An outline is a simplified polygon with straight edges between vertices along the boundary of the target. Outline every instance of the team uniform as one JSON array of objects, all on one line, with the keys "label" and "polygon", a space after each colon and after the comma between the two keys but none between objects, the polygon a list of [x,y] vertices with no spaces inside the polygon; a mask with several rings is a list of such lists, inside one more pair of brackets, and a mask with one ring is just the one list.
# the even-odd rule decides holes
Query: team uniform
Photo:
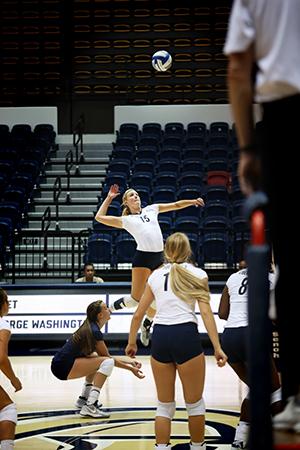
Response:
[{"label": "team uniform", "polygon": [[137,248],[132,263],[132,267],[145,267],[154,270],[162,264],[163,260],[163,250],[164,246],[162,233],[158,221],[159,207],[155,204],[147,206],[141,210],[140,214],[131,214],[127,216],[121,216],[123,228],[133,236],[137,244]]},{"label": "team uniform", "polygon": [[[171,290],[169,279],[171,264],[165,264],[150,275],[148,283],[154,295],[156,302],[156,312],[152,337],[151,353],[153,358],[160,362],[165,363],[173,362],[181,364],[203,353],[203,349],[198,328],[198,321],[195,312],[195,301],[187,302],[177,297]],[[208,277],[205,271],[196,267],[189,263],[180,264],[201,279]]]},{"label": "team uniform", "polygon": [[[87,355],[83,354],[80,349],[79,345],[73,342],[72,338],[69,338],[63,346],[54,356],[52,360],[51,367],[52,372],[58,379],[63,380],[67,380],[68,375],[73,365],[76,358],[87,357]],[[92,333],[95,341],[103,341],[103,335],[96,323],[92,323],[91,326]]]},{"label": "team uniform", "polygon": [[[17,414],[16,405],[12,402],[0,410],[0,422],[5,421],[10,421],[16,424],[17,424]],[[2,317],[0,317],[0,331],[5,330],[11,332],[9,323]]]},{"label": "team uniform", "polygon": [[[246,362],[247,358],[246,351],[246,335],[248,324],[248,308],[247,304],[248,298],[248,276],[247,269],[242,269],[229,277],[226,283],[228,290],[230,305],[229,315],[222,334],[222,347],[228,357],[228,363]],[[274,290],[275,281],[275,277],[273,273],[269,273],[270,290]]]}]

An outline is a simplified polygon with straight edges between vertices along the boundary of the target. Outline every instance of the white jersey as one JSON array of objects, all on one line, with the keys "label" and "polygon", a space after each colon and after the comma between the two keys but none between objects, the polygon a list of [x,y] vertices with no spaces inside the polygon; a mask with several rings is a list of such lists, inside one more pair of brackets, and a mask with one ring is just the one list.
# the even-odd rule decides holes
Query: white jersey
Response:
[{"label": "white jersey", "polygon": [[133,236],[137,244],[137,250],[148,252],[159,252],[163,251],[164,246],[162,233],[158,221],[159,206],[156,204],[149,205],[142,209],[140,214],[133,214],[126,216],[121,216],[123,228]]},{"label": "white jersey", "polygon": [[300,0],[235,0],[230,18],[228,32],[224,49],[226,55],[246,51],[254,41],[255,45],[255,57],[258,68],[256,79],[256,92],[255,99],[259,102],[269,102],[300,93],[300,53],[299,49],[300,41]]},{"label": "white jersey", "polygon": [[[166,264],[156,270],[149,276],[148,283],[154,295],[156,303],[156,314],[154,320],[154,324],[171,325],[190,322],[198,323],[198,322],[195,312],[195,301],[189,303],[177,297],[172,291],[170,286],[169,275],[171,267],[171,264]],[[201,279],[207,278],[207,273],[203,270],[194,266],[189,263],[183,263],[181,265],[193,273],[193,274]]]},{"label": "white jersey", "polygon": [[10,331],[10,326],[8,322],[2,317],[0,317],[0,331],[2,330],[6,330]]},{"label": "white jersey", "polygon": [[[248,296],[248,277],[247,268],[232,274],[228,279],[226,283],[228,290],[230,306],[229,316],[225,325],[225,328],[230,328],[243,327],[248,326],[248,308],[247,304]],[[270,290],[274,289],[274,274],[270,273],[269,274]]]}]

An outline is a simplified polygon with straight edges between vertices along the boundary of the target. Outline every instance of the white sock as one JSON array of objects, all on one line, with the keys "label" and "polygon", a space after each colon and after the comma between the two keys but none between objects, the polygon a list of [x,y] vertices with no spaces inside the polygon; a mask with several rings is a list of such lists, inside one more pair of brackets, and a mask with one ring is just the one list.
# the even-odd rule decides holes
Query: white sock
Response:
[{"label": "white sock", "polygon": [[200,443],[190,442],[190,450],[206,450],[206,444],[204,440],[202,443]]},{"label": "white sock", "polygon": [[124,302],[127,308],[128,306],[128,308],[137,307],[139,303],[139,302],[134,299],[133,297],[129,296],[125,296],[124,298]]},{"label": "white sock", "polygon": [[249,430],[249,423],[244,421],[240,421],[237,426],[234,440],[238,441],[247,442],[248,438]]},{"label": "white sock", "polygon": [[119,299],[112,303],[109,307],[110,311],[114,312],[125,308],[126,307],[130,308],[139,306],[138,305],[138,302],[129,295],[130,296],[125,296]]},{"label": "white sock", "polygon": [[87,405],[91,405],[98,401],[98,400],[100,393],[100,388],[93,386],[90,392],[89,396],[87,400]]},{"label": "white sock", "polygon": [[167,443],[169,444],[155,444],[154,449],[155,450],[171,449],[171,444]]},{"label": "white sock", "polygon": [[14,441],[12,440],[2,440],[1,443],[1,450],[13,450],[14,448]]},{"label": "white sock", "polygon": [[83,386],[82,388],[81,397],[83,397],[87,399],[89,396],[91,390],[93,386],[94,385],[90,382],[85,381]]}]

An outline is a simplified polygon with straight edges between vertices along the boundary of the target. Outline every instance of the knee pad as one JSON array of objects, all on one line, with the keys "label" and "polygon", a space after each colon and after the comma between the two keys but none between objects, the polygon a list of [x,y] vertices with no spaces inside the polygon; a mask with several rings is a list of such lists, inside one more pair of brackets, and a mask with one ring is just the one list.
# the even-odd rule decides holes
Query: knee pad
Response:
[{"label": "knee pad", "polygon": [[13,403],[11,403],[0,410],[0,422],[3,421],[9,421],[14,423],[17,424],[17,412],[16,405]]},{"label": "knee pad", "polygon": [[137,307],[139,303],[139,302],[135,300],[132,296],[127,296],[125,297],[124,298],[124,302],[127,308],[128,306],[128,308]]},{"label": "knee pad", "polygon": [[158,405],[156,413],[156,417],[160,416],[161,417],[165,417],[171,420],[172,420],[176,410],[176,402],[171,402],[165,403],[158,401]]},{"label": "knee pad", "polygon": [[202,397],[200,400],[194,403],[186,403],[186,408],[188,415],[189,416],[193,416],[204,415],[205,413],[205,403]]},{"label": "knee pad", "polygon": [[278,402],[282,400],[282,391],[281,387],[276,390],[277,391],[272,392],[271,397],[271,404]]},{"label": "knee pad", "polygon": [[107,358],[101,363],[97,371],[98,372],[108,377],[110,376],[113,370],[114,366],[114,359],[110,358]]}]

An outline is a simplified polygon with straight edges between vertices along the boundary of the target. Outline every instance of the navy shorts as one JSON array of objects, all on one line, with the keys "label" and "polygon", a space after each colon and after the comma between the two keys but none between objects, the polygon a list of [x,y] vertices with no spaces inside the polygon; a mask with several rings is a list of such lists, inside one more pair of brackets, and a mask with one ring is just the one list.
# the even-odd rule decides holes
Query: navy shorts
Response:
[{"label": "navy shorts", "polygon": [[51,370],[54,376],[61,380],[67,380],[69,374],[71,370],[74,363],[73,359],[68,360],[58,361],[54,358],[53,357],[51,364]]},{"label": "navy shorts", "polygon": [[221,340],[223,352],[224,351],[228,357],[228,363],[246,363],[247,359],[246,341],[247,337],[247,333],[248,327],[239,327],[235,328],[225,328],[222,334]]},{"label": "navy shorts", "polygon": [[138,250],[137,249],[132,262],[132,267],[141,267],[150,269],[152,271],[159,267],[159,266],[163,264],[164,258],[163,250],[162,252],[147,252]]},{"label": "navy shorts", "polygon": [[203,353],[203,349],[200,336],[197,325],[198,324],[191,322],[173,325],[165,325],[155,324],[153,330],[151,348],[151,355],[156,360],[163,363],[168,363],[172,362],[178,364],[182,364],[191,359]]}]

